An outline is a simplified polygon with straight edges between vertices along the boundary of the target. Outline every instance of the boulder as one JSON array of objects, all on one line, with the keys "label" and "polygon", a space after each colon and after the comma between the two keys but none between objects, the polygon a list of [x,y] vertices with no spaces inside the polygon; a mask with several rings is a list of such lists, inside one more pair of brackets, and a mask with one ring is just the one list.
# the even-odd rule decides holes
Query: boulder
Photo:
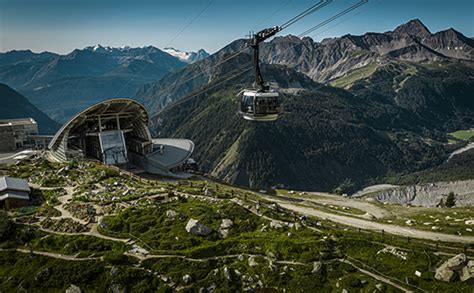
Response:
[{"label": "boulder", "polygon": [[312,273],[320,273],[322,269],[323,265],[322,262],[318,261],[313,263],[313,268],[311,272]]},{"label": "boulder", "polygon": [[467,264],[462,270],[460,278],[462,282],[464,282],[468,284],[474,285],[474,260],[470,260]]},{"label": "boulder", "polygon": [[224,267],[223,271],[225,279],[229,282],[232,281],[232,274],[231,269],[230,271],[228,267]]},{"label": "boulder", "polygon": [[66,289],[67,290],[64,292],[68,293],[80,293],[82,292],[80,288],[79,287],[72,284]]},{"label": "boulder", "polygon": [[461,253],[451,258],[445,262],[439,267],[436,270],[435,278],[442,281],[448,282],[452,282],[456,280],[463,269],[468,263],[467,258],[465,254]]},{"label": "boulder", "polygon": [[254,256],[250,256],[248,259],[248,264],[250,267],[254,267],[258,266],[258,262],[256,260]]},{"label": "boulder", "polygon": [[376,217],[373,215],[367,212],[367,214],[366,212],[363,216],[362,214],[362,217],[369,220],[376,220]]},{"label": "boulder", "polygon": [[462,253],[450,258],[447,262],[447,266],[448,268],[456,271],[462,269],[467,263],[467,256],[463,253]]},{"label": "boulder", "polygon": [[174,219],[178,217],[179,215],[179,213],[175,211],[170,209],[171,210],[167,210],[166,213],[166,217],[170,219]]},{"label": "boulder", "polygon": [[218,234],[219,238],[223,239],[227,238],[229,233],[229,229],[220,229],[222,228],[218,229]]},{"label": "boulder", "polygon": [[185,284],[189,284],[193,282],[193,281],[192,277],[188,274],[187,274],[183,276],[182,279]]},{"label": "boulder", "polygon": [[282,228],[283,227],[278,221],[272,220],[270,223],[270,227],[276,229]]},{"label": "boulder", "polygon": [[474,219],[470,220],[466,220],[465,223],[467,225],[474,225]]},{"label": "boulder", "polygon": [[222,221],[220,227],[220,228],[225,229],[227,229],[233,226],[233,221],[229,219],[222,219]]},{"label": "boulder", "polygon": [[204,225],[197,220],[193,219],[190,219],[187,224],[185,228],[187,232],[198,236],[205,236],[209,235],[212,231],[212,229]]}]

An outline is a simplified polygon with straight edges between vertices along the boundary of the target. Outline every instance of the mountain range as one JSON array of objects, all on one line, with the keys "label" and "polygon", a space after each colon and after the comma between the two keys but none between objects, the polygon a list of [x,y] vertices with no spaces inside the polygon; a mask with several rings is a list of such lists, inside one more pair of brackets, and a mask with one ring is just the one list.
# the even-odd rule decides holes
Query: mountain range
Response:
[{"label": "mountain range", "polygon": [[[175,57],[153,46],[134,48],[127,47],[115,48],[97,45],[81,49],[77,49],[66,55],[60,55],[48,52],[34,53],[28,50],[0,53],[0,82],[7,84],[16,90],[28,97],[33,104],[57,121],[63,122],[80,110],[87,106],[105,99],[120,96],[132,96],[138,88],[147,83],[161,78],[168,73],[183,67],[187,64]],[[191,54],[195,60],[202,58],[205,54],[202,52]]]},{"label": "mountain range", "polygon": [[[238,100],[235,96],[243,88],[252,86],[253,78],[250,70],[252,57],[248,51],[225,62],[221,61],[245,46],[245,40],[237,40],[205,59],[192,64],[142,88],[135,98],[145,104],[153,114],[166,109],[153,118],[152,128],[157,135],[190,138],[196,143],[195,157],[200,163],[203,170],[213,176],[231,183],[258,188],[267,188],[280,185],[287,187],[301,189],[350,191],[365,184],[382,181],[385,176],[419,171],[442,163],[453,146],[447,144],[447,132],[459,129],[466,129],[474,125],[474,102],[471,94],[474,90],[474,68],[471,57],[473,50],[472,40],[451,29],[433,34],[417,19],[398,27],[393,31],[380,34],[370,33],[360,36],[345,36],[316,43],[309,38],[300,39],[293,36],[278,37],[264,44],[262,51],[264,77],[282,93],[285,113],[278,122],[258,124],[242,120],[237,114]],[[165,107],[204,87],[210,89],[180,103],[178,107]]]}]

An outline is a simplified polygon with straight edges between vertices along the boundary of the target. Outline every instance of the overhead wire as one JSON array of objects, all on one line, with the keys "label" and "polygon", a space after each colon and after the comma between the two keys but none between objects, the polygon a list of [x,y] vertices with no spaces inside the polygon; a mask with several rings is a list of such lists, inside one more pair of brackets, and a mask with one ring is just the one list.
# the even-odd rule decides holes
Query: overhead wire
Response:
[{"label": "overhead wire", "polygon": [[283,30],[287,28],[300,20],[305,17],[311,14],[329,4],[333,1],[331,0],[320,0],[320,1],[312,6],[301,13],[282,24],[279,27]]},{"label": "overhead wire", "polygon": [[[324,7],[332,2],[332,0],[321,0],[318,2],[289,20],[280,26],[281,31],[287,28],[291,25],[300,20],[304,17],[315,12],[316,11]],[[174,84],[174,87],[181,85],[187,82],[203,75],[204,74],[209,73],[218,66],[234,58],[248,50],[250,48],[247,46],[245,46],[239,50],[210,67],[205,70],[202,70],[194,75],[183,80],[181,80],[176,84]],[[280,9],[286,5],[285,3]],[[286,2],[289,3],[290,1]]]},{"label": "overhead wire", "polygon": [[[252,66],[250,66],[241,72],[212,84],[207,85],[200,89],[183,98],[178,100],[174,103],[170,105],[165,107],[156,113],[152,115],[152,118],[157,116],[166,111],[168,111],[185,102],[213,88],[225,82],[243,74],[252,69]],[[319,24],[304,32],[299,35],[300,38],[305,36],[308,34],[303,34],[309,31],[311,33],[327,24],[332,22],[348,13],[365,4],[369,1],[367,0],[362,0],[341,12],[325,20]],[[295,44],[276,54],[271,57],[275,57],[282,54],[295,47],[300,44]],[[327,85],[322,85],[321,88]],[[313,30],[316,26],[318,28]],[[247,66],[243,66],[239,68],[246,67]],[[323,23],[324,25],[319,25]],[[242,52],[238,53],[241,54]]]}]

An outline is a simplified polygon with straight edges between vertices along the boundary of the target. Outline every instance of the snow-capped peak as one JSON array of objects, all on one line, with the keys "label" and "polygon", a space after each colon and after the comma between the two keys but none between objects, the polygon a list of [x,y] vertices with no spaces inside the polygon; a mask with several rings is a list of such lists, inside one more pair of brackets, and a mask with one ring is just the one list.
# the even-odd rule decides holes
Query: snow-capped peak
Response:
[{"label": "snow-capped peak", "polygon": [[167,47],[162,50],[163,51],[175,57],[184,62],[188,63],[192,63],[207,57],[209,54],[205,51],[202,49],[197,52],[189,52],[181,51],[177,49],[171,47]]}]

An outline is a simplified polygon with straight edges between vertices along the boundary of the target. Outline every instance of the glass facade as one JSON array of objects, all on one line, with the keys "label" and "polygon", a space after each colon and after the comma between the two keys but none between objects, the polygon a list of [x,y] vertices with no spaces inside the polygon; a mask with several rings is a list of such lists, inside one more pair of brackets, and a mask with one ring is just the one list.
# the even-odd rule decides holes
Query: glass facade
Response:
[{"label": "glass facade", "polygon": [[100,142],[102,153],[103,162],[107,164],[115,165],[116,164],[123,164],[127,162],[127,151],[125,146],[125,142],[122,130],[117,130],[115,131],[108,131],[99,133]]}]

